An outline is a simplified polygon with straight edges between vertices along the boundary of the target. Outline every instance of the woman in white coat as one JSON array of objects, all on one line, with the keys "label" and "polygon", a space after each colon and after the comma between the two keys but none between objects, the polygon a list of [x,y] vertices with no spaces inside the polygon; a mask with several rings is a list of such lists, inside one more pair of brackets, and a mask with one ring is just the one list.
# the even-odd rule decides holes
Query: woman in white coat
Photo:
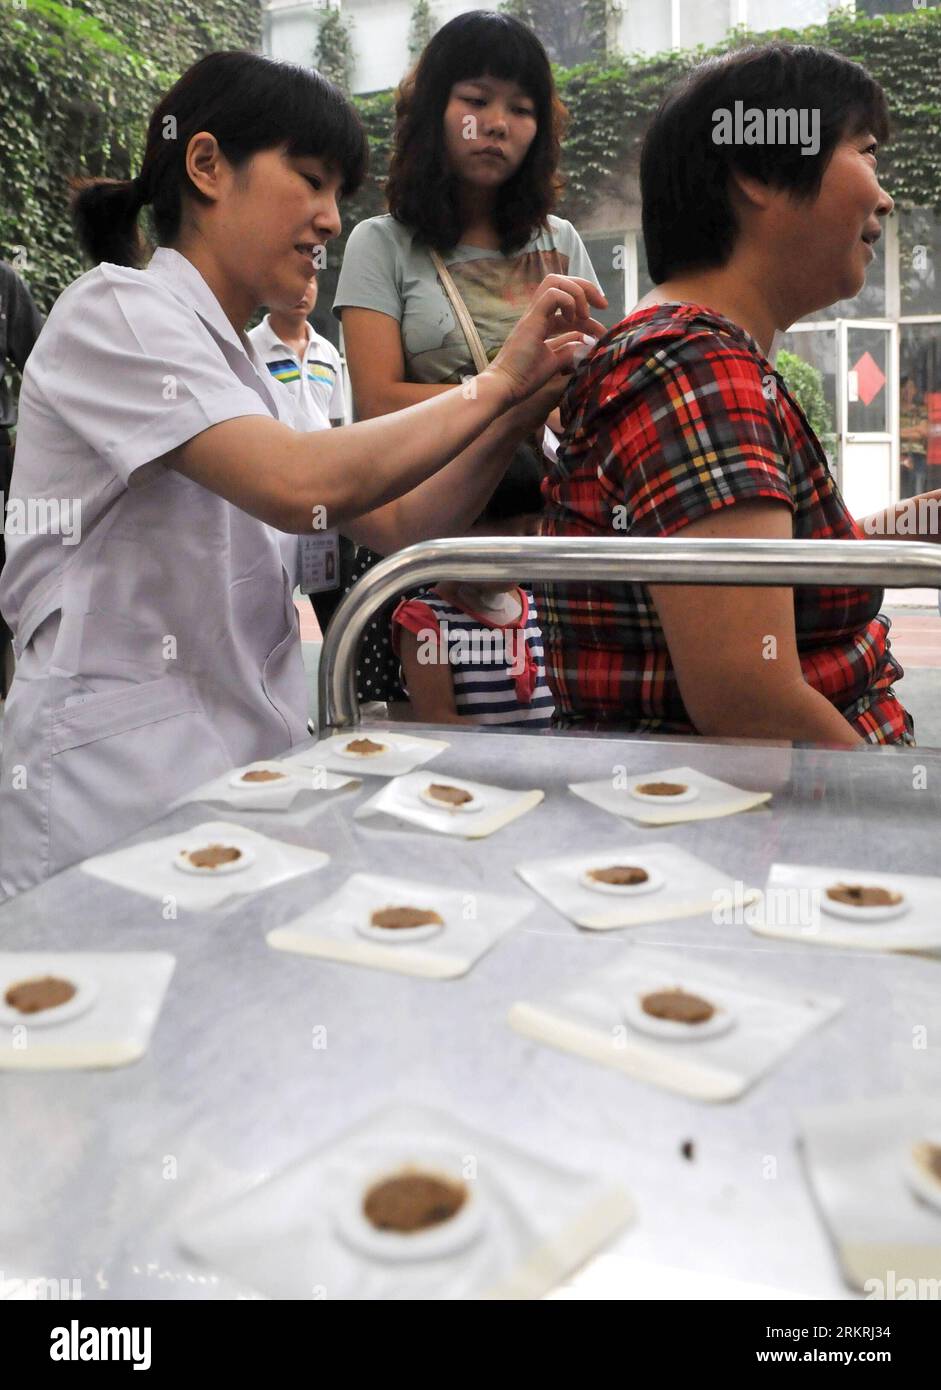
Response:
[{"label": "woman in white coat", "polygon": [[[555,406],[583,333],[601,331],[589,314],[604,298],[586,281],[551,275],[496,359],[473,384],[380,419],[313,435],[292,429],[290,397],[273,383],[245,336],[244,326],[257,307],[295,304],[340,224],[338,201],[364,178],[367,145],[357,116],[338,90],[315,73],[245,53],[217,53],[200,60],[169,92],[151,117],[141,173],[132,181],[85,180],[76,193],[75,216],[84,245],[97,265],[65,291],[52,310],[25,371],[0,606],[13,631],[17,668],[5,711],[0,782],[0,886],[7,897],[148,823],[176,797],[232,766],[276,754],[306,737],[306,694],[293,601],[292,538],[318,527],[339,526],[358,542],[385,553],[425,537],[460,533],[480,511],[519,442]],[[158,248],[144,269],[137,217],[151,203]]]}]

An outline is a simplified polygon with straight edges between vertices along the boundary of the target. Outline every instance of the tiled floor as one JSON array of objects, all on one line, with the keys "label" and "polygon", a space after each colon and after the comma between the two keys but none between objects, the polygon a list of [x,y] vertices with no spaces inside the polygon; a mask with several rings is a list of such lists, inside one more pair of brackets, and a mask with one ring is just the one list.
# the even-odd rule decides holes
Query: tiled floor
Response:
[{"label": "tiled floor", "polygon": [[904,668],[941,668],[941,615],[937,612],[903,610],[888,610],[892,620],[891,639],[893,652]]},{"label": "tiled floor", "polygon": [[884,606],[890,609],[903,608],[926,609],[934,612],[938,611],[939,589],[918,588],[894,589],[888,586],[885,591]]},{"label": "tiled floor", "polygon": [[935,605],[925,608],[886,607],[885,611],[892,621],[891,640],[893,653],[905,671],[905,677],[895,685],[896,693],[915,721],[915,735],[919,747],[941,748],[941,617]]}]

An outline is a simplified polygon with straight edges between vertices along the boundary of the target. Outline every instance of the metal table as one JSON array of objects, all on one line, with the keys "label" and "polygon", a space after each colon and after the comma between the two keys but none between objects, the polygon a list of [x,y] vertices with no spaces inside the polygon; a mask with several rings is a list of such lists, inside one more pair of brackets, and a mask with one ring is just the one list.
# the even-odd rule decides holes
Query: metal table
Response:
[{"label": "metal table", "polygon": [[[637,1269],[646,1263],[826,1297],[848,1293],[801,1169],[794,1114],[804,1106],[941,1086],[941,1048],[913,1049],[912,1025],[940,1030],[941,958],[853,953],[772,942],[705,918],[596,935],[580,932],[540,899],[532,916],[460,981],[432,982],[273,952],[264,933],[326,896],[356,870],[386,871],[460,885],[527,892],[512,867],[525,858],[587,846],[668,839],[747,882],[762,884],[774,859],[923,872],[935,864],[941,796],[941,752],[866,748],[850,752],[676,740],[636,741],[577,735],[506,734],[448,728],[451,747],[433,763],[434,771],[547,792],[544,804],[487,840],[467,842],[355,823],[350,811],[381,785],[375,777],[299,826],[272,832],[331,854],[327,868],[225,911],[163,920],[159,904],[70,869],[0,909],[3,949],[167,949],[179,961],[148,1054],[137,1065],[109,1072],[5,1073],[0,1079],[0,1181],[6,1199],[0,1230],[0,1268],[6,1277],[81,1279],[83,1297],[221,1297],[247,1292],[184,1258],[175,1241],[191,1213],[285,1166],[392,1099],[420,1100],[561,1162],[619,1178],[637,1200],[638,1219],[613,1248]],[[521,1039],[505,1023],[509,1006],[597,966],[635,941],[704,953],[782,983],[834,993],[845,1001],[845,1011],[736,1103],[710,1108]],[[620,822],[567,792],[567,782],[610,774],[617,764],[639,774],[682,764],[775,794],[769,810],[652,831]],[[149,838],[220,816],[218,810],[189,804],[130,839]],[[257,829],[271,828],[268,817],[225,811]],[[317,1027],[326,1028],[326,1047],[312,1046]],[[696,1146],[692,1162],[680,1154],[686,1139]],[[764,1177],[773,1155],[778,1176]]]}]

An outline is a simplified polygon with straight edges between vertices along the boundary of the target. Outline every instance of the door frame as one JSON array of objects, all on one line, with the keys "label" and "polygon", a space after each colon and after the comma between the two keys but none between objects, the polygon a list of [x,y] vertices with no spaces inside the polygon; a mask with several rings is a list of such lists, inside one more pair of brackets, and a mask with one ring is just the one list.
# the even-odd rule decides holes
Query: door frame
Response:
[{"label": "door frame", "polygon": [[[900,455],[898,430],[899,408],[899,326],[896,320],[881,318],[849,319],[841,318],[835,320],[837,335],[837,417],[838,451],[840,463],[838,485],[844,490],[847,445],[855,443],[884,443],[889,446],[890,468],[890,494],[885,503],[887,507],[900,499]],[[887,427],[885,431],[848,431],[848,335],[852,329],[873,329],[887,332],[889,337],[886,354],[886,415]]]}]

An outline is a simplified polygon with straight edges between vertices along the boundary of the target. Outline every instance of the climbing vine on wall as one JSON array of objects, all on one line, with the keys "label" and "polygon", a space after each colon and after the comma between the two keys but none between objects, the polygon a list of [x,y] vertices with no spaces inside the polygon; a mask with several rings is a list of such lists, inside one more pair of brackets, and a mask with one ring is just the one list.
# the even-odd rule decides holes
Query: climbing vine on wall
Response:
[{"label": "climbing vine on wall", "polygon": [[354,50],[351,26],[339,8],[330,7],[320,23],[313,59],[316,68],[349,95],[354,64]]},{"label": "climbing vine on wall", "polygon": [[437,27],[436,22],[431,10],[429,0],[415,0],[412,10],[409,27],[408,49],[410,62],[416,62],[421,53],[435,32]]},{"label": "climbing vine on wall", "polygon": [[[797,31],[781,30],[774,37],[822,45],[863,64],[887,92],[892,123],[892,138],[880,153],[880,177],[896,201],[904,205],[931,206],[941,211],[941,10],[936,9],[880,18],[853,18],[845,12],[834,12],[827,24]],[[668,54],[638,63],[623,62],[603,70],[587,67],[564,74],[559,86],[573,117],[565,149],[568,210],[573,216],[597,199],[602,186],[627,167],[635,167],[643,132],[666,87],[706,55],[704,50]],[[728,41],[707,51],[717,53],[748,42],[767,41],[772,35],[751,36],[737,30]]]},{"label": "climbing vine on wall", "polygon": [[39,305],[47,310],[62,289],[84,269],[68,215],[67,178],[76,172],[124,177],[138,170],[148,115],[161,93],[201,54],[222,48],[258,48],[262,32],[259,0],[89,0],[70,5],[59,0],[0,0],[0,254],[21,266]]}]

